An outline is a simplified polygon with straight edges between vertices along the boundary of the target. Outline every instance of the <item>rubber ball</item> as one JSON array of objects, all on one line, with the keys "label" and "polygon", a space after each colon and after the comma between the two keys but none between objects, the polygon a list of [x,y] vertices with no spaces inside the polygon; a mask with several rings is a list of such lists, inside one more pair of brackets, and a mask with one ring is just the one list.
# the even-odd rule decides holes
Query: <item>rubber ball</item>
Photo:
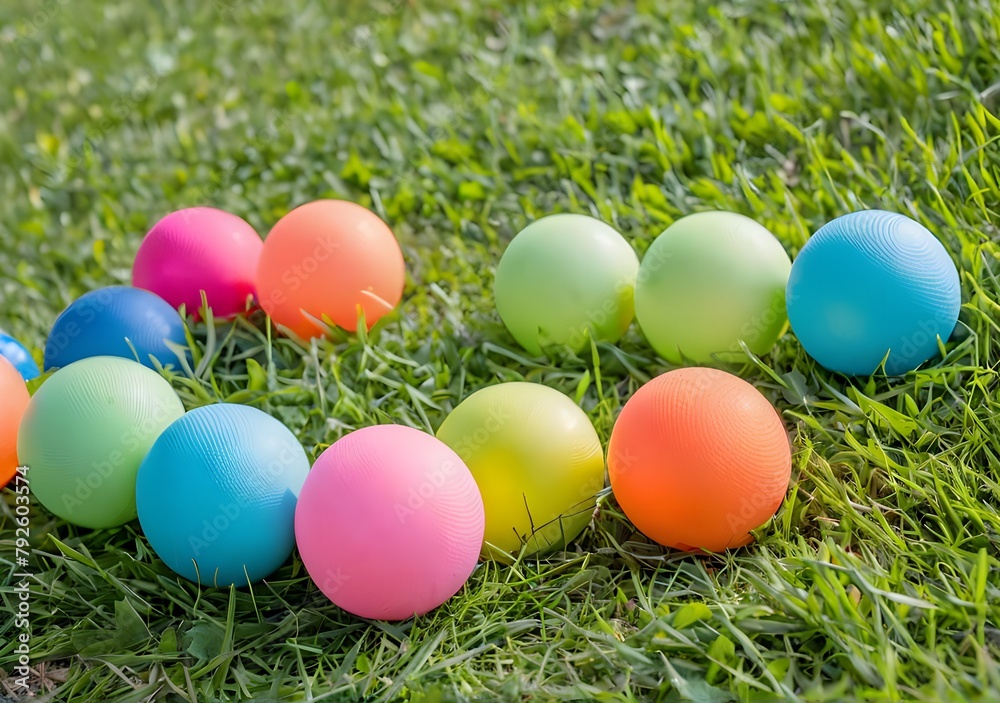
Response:
[{"label": "rubber ball", "polygon": [[168,346],[168,342],[183,347],[187,346],[183,321],[175,309],[160,297],[146,290],[123,286],[111,286],[86,293],[67,307],[56,319],[45,345],[44,364],[46,370],[64,367],[82,359],[98,356],[115,356],[137,361],[150,368],[155,368],[154,358],[164,367],[171,365],[178,368],[178,355]]},{"label": "rubber ball", "polygon": [[34,359],[26,347],[13,337],[0,330],[0,357],[4,357],[8,361],[17,369],[25,381],[32,380],[40,375],[40,371]]},{"label": "rubber ball", "polygon": [[249,298],[255,297],[255,279],[263,242],[255,230],[243,219],[233,214],[210,207],[193,207],[176,211],[159,220],[145,236],[137,252],[133,267],[132,285],[157,294],[175,308],[185,307],[186,313],[197,319],[201,318],[202,292],[215,318],[228,319],[246,312]]},{"label": "rubber ball", "polygon": [[300,556],[313,581],[334,604],[359,617],[383,620],[402,620],[431,611],[459,592],[475,568],[484,532],[483,502],[476,484],[464,462],[449,448],[429,434],[405,426],[383,425],[360,429],[339,439],[318,458],[303,488],[295,516],[295,530]]},{"label": "rubber ball", "polygon": [[598,492],[605,486],[605,467],[603,450],[597,433],[584,411],[559,391],[536,383],[512,382],[487,387],[470,395],[449,414],[437,432],[438,438],[455,450],[470,469],[482,493],[486,517],[484,557],[506,562],[519,553],[529,555],[565,546],[582,532],[592,517]]},{"label": "rubber ball", "polygon": [[749,532],[765,524],[779,508],[788,486],[791,468],[790,444],[780,417],[765,397],[750,384],[735,376],[716,369],[695,367],[675,370],[654,378],[636,391],[623,408],[612,430],[608,460],[610,481],[615,496],[624,513],[641,532],[662,545],[686,551],[701,550],[716,552],[749,544],[754,537]]},{"label": "rubber ball", "polygon": [[55,372],[35,393],[24,414],[18,436],[19,459],[29,467],[32,493],[50,512],[75,525],[92,528],[109,528],[124,524],[136,518],[136,476],[140,463],[154,442],[169,425],[183,414],[183,405],[169,383],[157,373],[135,362],[116,357],[92,357],[71,364]]},{"label": "rubber ball", "polygon": [[194,582],[214,586],[244,586],[262,580],[278,569],[290,556],[294,547],[294,514],[299,494],[310,468],[307,455],[293,433],[279,421],[258,409],[243,405],[217,404],[194,409],[167,427],[150,450],[139,468],[136,491],[139,522],[153,550],[173,571]]},{"label": "rubber ball", "polygon": [[22,375],[6,358],[0,356],[0,417],[0,488],[6,485],[14,476],[19,465],[17,449],[17,434],[23,414],[29,403],[30,397]]},{"label": "rubber ball", "polygon": [[788,314],[793,331],[808,354],[827,369],[851,376],[866,376],[875,372],[885,358],[885,373],[895,376],[911,372],[939,352],[938,341],[947,342],[957,323],[961,305],[961,291],[958,269],[939,240],[922,225],[906,216],[874,209],[845,215],[825,224],[807,242],[795,260],[787,286]]},{"label": "rubber ball", "polygon": [[715,211],[692,214],[677,220],[653,241],[643,258],[636,282],[636,318],[647,340],[657,353],[673,365],[689,360],[701,364],[731,361],[745,357],[740,341],[758,356],[768,353],[786,327],[785,290],[791,265],[790,259],[777,239],[764,227],[752,219],[736,213]]},{"label": "rubber ball", "polygon": [[369,329],[381,318],[392,311],[401,299],[405,280],[405,268],[402,252],[390,228],[374,212],[354,203],[337,200],[317,200],[294,209],[278,221],[265,239],[257,274],[257,287],[262,307],[273,320],[304,339],[324,336],[324,318],[351,333],[357,329],[362,314]]},{"label": "rubber ball", "polygon": [[589,340],[615,342],[624,335],[632,321],[634,313],[634,288],[640,262],[631,246],[615,229],[599,220],[581,214],[554,214],[531,223],[514,237],[503,254],[496,270],[495,283],[495,298],[497,310],[504,324],[520,345],[535,356],[541,355],[547,346],[567,346],[575,353],[589,346]]}]

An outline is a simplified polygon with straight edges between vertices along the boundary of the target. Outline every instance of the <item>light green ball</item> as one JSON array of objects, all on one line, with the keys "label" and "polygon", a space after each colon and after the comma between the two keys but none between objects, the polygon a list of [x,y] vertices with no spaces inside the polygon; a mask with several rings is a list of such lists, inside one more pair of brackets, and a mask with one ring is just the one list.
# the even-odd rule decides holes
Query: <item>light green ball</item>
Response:
[{"label": "light green ball", "polygon": [[654,240],[643,259],[636,282],[635,304],[637,321],[651,346],[669,363],[680,364],[686,359],[700,364],[746,358],[738,342],[743,341],[757,356],[769,352],[787,325],[785,290],[791,267],[790,259],[777,239],[765,228],[750,218],[731,212],[705,212],[687,216],[675,222]]},{"label": "light green ball", "polygon": [[138,468],[154,442],[168,425],[183,415],[183,405],[169,383],[157,373],[134,361],[116,357],[91,357],[68,365],[57,371],[37,390],[25,412],[18,433],[18,457],[28,468],[32,493],[49,511],[73,524],[94,529],[116,527],[136,518],[136,479]]},{"label": "light green ball", "polygon": [[626,332],[634,316],[634,285],[639,266],[638,258],[627,241],[612,227],[594,218],[577,214],[558,214],[545,217],[529,225],[514,237],[497,266],[495,285],[495,297],[498,313],[512,335],[531,354],[538,356],[549,345],[566,345],[577,353],[587,346],[591,337],[599,341],[615,342]]}]

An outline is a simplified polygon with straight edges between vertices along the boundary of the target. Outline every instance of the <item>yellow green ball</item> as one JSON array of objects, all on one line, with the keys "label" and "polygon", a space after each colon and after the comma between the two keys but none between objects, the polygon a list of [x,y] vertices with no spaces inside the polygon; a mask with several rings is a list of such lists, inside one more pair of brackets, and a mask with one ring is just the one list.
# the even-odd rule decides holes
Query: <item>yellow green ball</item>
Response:
[{"label": "yellow green ball", "polygon": [[454,450],[470,469],[482,493],[486,524],[483,557],[507,562],[522,550],[528,555],[564,546],[579,535],[591,519],[598,492],[605,486],[605,462],[600,440],[587,415],[570,399],[554,389],[534,383],[514,382],[487,387],[473,394],[457,406],[440,427],[436,436]]},{"label": "yellow green ball", "polygon": [[785,290],[791,268],[790,259],[780,243],[767,229],[750,218],[732,212],[705,212],[687,216],[675,222],[655,239],[644,256],[636,281],[635,306],[636,318],[646,338],[655,351],[670,363],[681,364],[686,360],[701,364],[745,359],[741,341],[756,355],[768,354],[786,327]]}]

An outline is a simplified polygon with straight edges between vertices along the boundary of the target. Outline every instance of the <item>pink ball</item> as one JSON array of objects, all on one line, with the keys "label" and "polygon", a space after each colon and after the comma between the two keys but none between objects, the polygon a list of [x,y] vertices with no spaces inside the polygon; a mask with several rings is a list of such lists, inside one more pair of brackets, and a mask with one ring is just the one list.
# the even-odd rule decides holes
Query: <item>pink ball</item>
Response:
[{"label": "pink ball", "polygon": [[361,429],[339,439],[318,458],[301,491],[295,513],[295,531],[299,552],[310,577],[334,604],[359,617],[383,620],[402,620],[435,609],[459,591],[474,570],[483,543],[485,524],[483,501],[473,475],[454,451],[431,435],[405,426],[383,425]]},{"label": "pink ball", "polygon": [[247,296],[256,295],[255,286],[256,271],[264,242],[254,229],[240,217],[218,209],[206,207],[194,207],[176,211],[163,218],[147,233],[138,250],[133,267],[133,286],[154,292],[176,308],[185,305],[187,313],[199,319],[202,302],[201,291],[205,292],[208,304],[216,318],[227,319],[245,312]]}]

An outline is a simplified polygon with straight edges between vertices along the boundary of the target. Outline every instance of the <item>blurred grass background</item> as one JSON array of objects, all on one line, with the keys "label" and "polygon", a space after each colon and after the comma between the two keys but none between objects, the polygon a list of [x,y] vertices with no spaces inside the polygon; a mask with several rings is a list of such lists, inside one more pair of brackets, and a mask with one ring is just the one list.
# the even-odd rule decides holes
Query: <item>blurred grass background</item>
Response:
[{"label": "blurred grass background", "polygon": [[[99,286],[128,282],[132,257],[146,229],[172,209],[202,204],[231,210],[263,234],[292,206],[333,196],[359,201],[384,217],[404,245],[410,277],[400,313],[371,335],[297,345],[267,338],[260,318],[213,330],[195,326],[197,373],[171,378],[188,408],[219,400],[248,403],[272,413],[296,432],[312,458],[349,429],[390,420],[433,431],[460,400],[485,384],[524,379],[557,387],[581,403],[606,441],[620,406],[641,383],[666,369],[634,330],[618,345],[552,360],[526,358],[502,327],[492,304],[492,271],[507,240],[528,222],[556,210],[588,213],[618,227],[641,254],[666,224],[691,211],[726,208],[752,216],[776,234],[792,255],[824,221],[859,208],[885,208],[919,219],[943,240],[963,273],[963,319],[942,360],[907,377],[845,380],[813,365],[790,334],[766,357],[728,368],[754,382],[780,409],[795,438],[794,474],[785,505],[750,548],[710,558],[661,551],[633,531],[609,497],[572,551],[507,567],[483,564],[460,595],[432,614],[402,624],[364,623],[336,609],[314,588],[297,559],[251,591],[202,590],[174,576],[150,551],[136,524],[94,534],[33,512],[32,685],[42,701],[526,700],[683,701],[1000,700],[1000,430],[997,374],[1000,162],[1000,4],[992,0],[604,1],[389,0],[360,4],[251,0],[129,2],[5,0],[0,14],[0,325],[39,352],[55,315],[76,296]],[[0,565],[14,574],[13,497],[7,493],[0,518]],[[0,620],[0,668],[9,676],[15,660],[13,618]],[[15,584],[6,577],[0,597],[12,612]],[[12,680],[0,675],[0,694],[13,698]]]}]

